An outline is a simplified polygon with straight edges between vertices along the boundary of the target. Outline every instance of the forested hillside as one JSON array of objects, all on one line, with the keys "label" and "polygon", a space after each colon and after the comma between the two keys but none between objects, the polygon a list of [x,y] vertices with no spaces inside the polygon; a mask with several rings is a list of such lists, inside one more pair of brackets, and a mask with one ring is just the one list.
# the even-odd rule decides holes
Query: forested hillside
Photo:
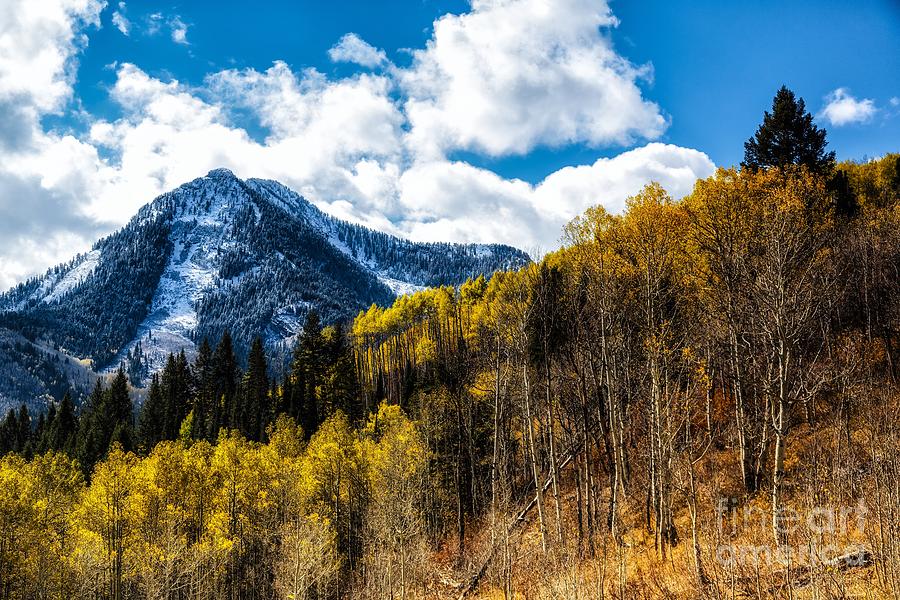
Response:
[{"label": "forested hillside", "polygon": [[97,386],[78,415],[68,399],[33,426],[26,410],[9,413],[0,435],[8,454],[0,460],[0,589],[5,597],[188,598],[516,598],[896,598],[900,589],[900,446],[897,342],[900,322],[900,155],[837,164],[802,103],[784,88],[748,147],[742,168],[721,169],[677,201],[655,183],[630,198],[622,215],[595,206],[566,226],[563,247],[536,264],[398,297],[392,304],[362,310],[351,323],[323,326],[315,310],[308,313],[283,373],[257,337],[242,370],[229,332],[199,347],[195,361],[173,353],[136,410],[125,370]]}]

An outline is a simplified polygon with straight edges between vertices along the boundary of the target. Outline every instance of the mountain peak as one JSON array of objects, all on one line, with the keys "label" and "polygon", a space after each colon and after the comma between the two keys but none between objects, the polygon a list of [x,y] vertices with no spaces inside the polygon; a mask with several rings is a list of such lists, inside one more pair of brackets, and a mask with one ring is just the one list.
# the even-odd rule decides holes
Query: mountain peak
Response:
[{"label": "mountain peak", "polygon": [[185,350],[190,356],[204,337],[216,342],[227,329],[241,354],[258,335],[271,348],[288,348],[309,312],[315,308],[325,322],[345,321],[373,303],[388,304],[398,295],[436,285],[459,285],[468,277],[521,266],[530,259],[522,251],[499,245],[416,243],[339,220],[324,213],[294,191],[278,182],[260,179],[240,180],[229,169],[219,168],[160,196],[143,208],[127,226],[97,243],[92,251],[0,295],[0,327],[40,340],[52,349],[80,359],[89,359],[96,368],[114,369],[124,363],[137,383],[164,365],[169,353]]},{"label": "mountain peak", "polygon": [[213,178],[222,179],[226,178],[233,179],[237,179],[236,175],[229,169],[221,167],[209,171],[206,176],[208,178]]}]

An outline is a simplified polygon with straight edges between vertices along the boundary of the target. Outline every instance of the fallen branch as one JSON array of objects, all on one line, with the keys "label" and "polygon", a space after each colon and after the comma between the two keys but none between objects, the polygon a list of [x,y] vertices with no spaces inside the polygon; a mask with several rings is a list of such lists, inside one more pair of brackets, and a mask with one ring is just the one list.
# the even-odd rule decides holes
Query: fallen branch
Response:
[{"label": "fallen branch", "polygon": [[781,575],[784,579],[784,583],[769,590],[770,593],[774,593],[786,586],[803,587],[811,583],[813,575],[817,570],[824,569],[842,572],[857,568],[864,568],[872,565],[873,557],[870,551],[865,546],[860,546],[849,551],[842,555],[815,565],[800,567],[791,571],[782,572]]}]

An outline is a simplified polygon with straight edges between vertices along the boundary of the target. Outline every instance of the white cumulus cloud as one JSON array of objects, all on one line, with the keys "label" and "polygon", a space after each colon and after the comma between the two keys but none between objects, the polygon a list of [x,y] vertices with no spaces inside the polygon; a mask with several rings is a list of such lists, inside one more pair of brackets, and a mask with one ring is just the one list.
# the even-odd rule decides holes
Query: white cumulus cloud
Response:
[{"label": "white cumulus cloud", "polygon": [[[121,155],[115,184],[99,197],[92,212],[99,215],[116,211],[121,220],[134,212],[147,198],[120,187],[131,181],[159,193],[217,166],[227,166],[241,176],[274,178],[291,186],[326,210],[343,218],[418,240],[502,242],[530,248],[554,248],[565,223],[591,205],[601,203],[616,212],[627,198],[650,181],[659,181],[677,197],[689,192],[696,178],[711,175],[715,166],[703,152],[655,142],[592,164],[563,168],[536,184],[504,178],[489,170],[446,158],[426,159],[412,153],[403,143],[404,118],[398,103],[391,99],[389,78],[364,74],[332,82],[315,70],[296,73],[279,61],[263,73],[252,69],[220,71],[207,77],[209,96],[225,104],[215,104],[175,81],[164,82],[149,76],[132,64],[121,65],[112,95],[127,114],[115,122],[98,122],[92,130],[92,141]],[[232,107],[250,111],[270,133],[264,141],[256,141],[230,122],[227,114]]]},{"label": "white cumulus cloud", "polygon": [[821,111],[820,115],[834,126],[841,126],[856,123],[864,123],[870,121],[877,111],[873,99],[856,99],[847,88],[840,87],[829,93],[825,98],[825,105]]},{"label": "white cumulus cloud", "polygon": [[493,155],[523,154],[539,145],[556,146],[573,143],[626,145],[640,138],[653,139],[661,134],[668,123],[656,104],[643,98],[638,82],[650,77],[650,68],[635,66],[616,52],[604,30],[618,24],[605,1],[592,0],[476,0],[471,12],[461,15],[446,15],[434,22],[434,32],[426,47],[413,53],[413,65],[400,73],[401,85],[407,97],[405,109],[411,125],[410,142],[420,153],[434,157],[455,149],[465,149]]},{"label": "white cumulus cloud", "polygon": [[614,213],[624,208],[625,200],[651,181],[658,182],[677,199],[691,192],[696,179],[713,175],[715,166],[706,154],[696,150],[658,143],[652,143],[607,159],[602,157],[592,164],[564,168],[552,173],[535,186],[520,180],[507,180],[490,171],[461,162],[438,161],[415,164],[401,176],[401,202],[407,216],[400,228],[412,238],[420,240],[445,239],[466,242],[498,241],[527,249],[549,250],[557,247],[565,224],[591,206],[601,204]]},{"label": "white cumulus cloud", "polygon": [[343,62],[354,63],[369,68],[373,68],[385,63],[387,59],[385,52],[382,50],[374,47],[363,40],[356,34],[351,32],[346,34],[340,39],[338,43],[329,50],[329,57],[334,62]]},{"label": "white cumulus cloud", "polygon": [[0,103],[14,100],[19,104],[42,113],[57,111],[70,96],[77,66],[73,60],[86,42],[80,31],[86,25],[99,25],[99,14],[105,3],[98,0],[49,0],[38,2],[27,0],[4,0],[0,5]]},{"label": "white cumulus cloud", "polygon": [[[467,148],[489,155],[525,152],[537,146],[571,143],[610,144],[655,137],[666,125],[658,106],[643,99],[636,82],[647,73],[617,56],[599,29],[616,24],[606,5],[572,0],[475,1],[469,14],[440,18],[428,46],[416,52],[411,66],[333,79],[314,69],[294,70],[279,60],[266,70],[232,69],[210,73],[198,87],[150,75],[134,63],[118,63],[110,97],[120,110],[115,119],[92,119],[89,133],[79,138],[43,130],[39,116],[63,110],[72,97],[76,55],[85,44],[84,28],[99,22],[100,2],[58,0],[57,11],[27,28],[2,26],[8,22],[22,23],[35,3],[20,1],[12,20],[0,13],[0,73],[0,106],[16,107],[28,118],[6,119],[0,110],[0,208],[7,219],[0,221],[0,287],[7,286],[89,247],[91,241],[127,221],[139,207],[159,194],[218,167],[228,167],[240,176],[281,180],[333,215],[416,240],[505,242],[530,250],[556,247],[564,223],[597,202],[614,211],[649,181],[660,181],[675,197],[687,193],[697,178],[710,175],[715,167],[705,153],[655,142],[592,163],[563,168],[536,183],[506,178],[488,169],[450,158],[449,151]],[[249,118],[265,135],[254,137],[240,124]],[[9,53],[9,40],[31,52]],[[166,25],[169,21],[160,14],[148,22]],[[491,27],[497,43],[487,42]]]},{"label": "white cumulus cloud", "polygon": [[715,172],[715,166],[705,153],[688,148],[654,142],[609,158],[601,158],[589,165],[564,167],[548,176],[535,190],[535,202],[543,213],[557,215],[561,226],[591,206],[601,204],[612,212],[620,212],[624,207],[626,198],[637,193],[647,183],[653,181],[660,183],[673,197],[680,198],[690,193],[696,180],[710,176]]},{"label": "white cumulus cloud", "polygon": [[113,24],[123,35],[128,36],[132,25],[126,15],[126,2],[118,2],[118,10],[114,11],[111,19]]},{"label": "white cumulus cloud", "polygon": [[169,22],[171,30],[171,38],[173,42],[180,44],[186,45],[189,43],[187,39],[187,31],[188,27],[179,16],[174,16]]},{"label": "white cumulus cloud", "polygon": [[85,214],[84,205],[93,188],[97,165],[95,148],[70,136],[45,131],[41,124],[42,116],[62,113],[72,98],[78,54],[86,43],[84,28],[99,25],[103,3],[95,0],[6,0],[0,4],[0,216],[0,288],[5,288],[54,263],[70,258],[74,251],[85,249],[100,232],[110,228],[109,222],[98,223]]}]

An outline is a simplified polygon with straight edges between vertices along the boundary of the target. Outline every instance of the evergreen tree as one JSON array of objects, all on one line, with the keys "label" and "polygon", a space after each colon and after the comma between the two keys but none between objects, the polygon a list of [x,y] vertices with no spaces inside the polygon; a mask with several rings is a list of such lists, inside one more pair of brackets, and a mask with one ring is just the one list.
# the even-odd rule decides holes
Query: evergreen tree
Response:
[{"label": "evergreen tree", "polygon": [[133,427],[132,423],[121,422],[117,423],[110,436],[110,440],[107,446],[107,450],[115,444],[121,446],[124,450],[129,451],[133,449],[135,445],[134,442]]},{"label": "evergreen tree", "polygon": [[289,369],[284,375],[278,398],[279,403],[277,412],[280,414],[287,414],[291,416],[295,416],[292,411],[293,387],[291,373]]},{"label": "evergreen tree", "polygon": [[140,340],[138,340],[133,349],[128,352],[125,361],[127,368],[127,372],[130,382],[134,385],[139,385],[141,381],[147,374],[148,368]]},{"label": "evergreen tree", "polygon": [[752,138],[745,142],[745,156],[741,166],[752,170],[793,165],[803,165],[816,173],[828,173],[834,166],[834,152],[826,152],[826,130],[818,128],[813,122],[813,117],[805,109],[805,104],[802,98],[798,99],[787,87],[782,86],[775,96],[773,102],[772,113],[765,111],[763,121]]},{"label": "evergreen tree", "polygon": [[105,442],[102,438],[102,421],[100,417],[104,402],[105,393],[102,382],[102,378],[98,378],[92,391],[84,405],[82,415],[79,420],[76,447],[76,454],[86,475],[90,473],[93,466],[100,458],[105,450]]},{"label": "evergreen tree", "polygon": [[145,452],[149,452],[157,443],[163,439],[165,403],[158,374],[153,374],[147,397],[144,402],[140,413],[138,435],[140,445]]},{"label": "evergreen tree", "polygon": [[185,415],[190,411],[191,405],[191,401],[194,390],[194,383],[192,373],[191,366],[186,357],[183,347],[176,358],[176,367],[177,379],[179,383],[182,402],[182,409]]},{"label": "evergreen tree", "polygon": [[[297,421],[305,429],[306,425],[301,417],[302,407],[304,406],[306,390],[306,377],[301,345],[298,340],[294,347],[288,379],[290,384],[284,387],[283,393],[285,396],[283,403],[285,406],[285,412]],[[312,434],[304,429],[307,437]]]},{"label": "evergreen tree", "polygon": [[15,411],[10,408],[0,430],[0,456],[10,452],[14,452],[18,451],[17,447],[17,439],[19,432],[18,420]]},{"label": "evergreen tree", "polygon": [[38,452],[43,453],[53,448],[50,444],[50,432],[57,415],[57,403],[52,401],[49,405],[44,422],[42,432],[39,437],[39,443]]},{"label": "evergreen tree", "polygon": [[173,439],[179,422],[178,415],[179,410],[177,405],[178,401],[177,395],[178,389],[175,359],[171,352],[168,356],[166,364],[161,373],[161,387],[163,398],[162,422],[161,439]]},{"label": "evergreen tree", "polygon": [[847,218],[851,218],[856,216],[859,210],[859,202],[852,188],[849,177],[846,171],[842,169],[837,169],[828,182],[828,190],[832,194],[833,204],[836,213],[840,216]]},{"label": "evergreen tree", "polygon": [[359,385],[351,347],[347,336],[341,323],[337,323],[329,329],[327,339],[325,357],[324,380],[320,388],[320,404],[323,414],[320,418],[326,418],[341,409],[352,421],[362,417],[362,409],[359,402]]},{"label": "evergreen tree", "polygon": [[213,405],[215,398],[215,391],[214,366],[212,350],[207,338],[203,338],[198,349],[198,353],[192,371],[192,377],[194,385],[193,406],[193,415],[191,437],[195,439],[205,438],[209,430],[209,425],[212,419]]},{"label": "evergreen tree", "polygon": [[47,416],[43,412],[39,414],[36,423],[24,450],[24,454],[29,458],[37,454],[41,454],[46,450],[45,443],[46,421]]},{"label": "evergreen tree", "polygon": [[74,406],[70,395],[67,391],[52,420],[48,418],[47,449],[65,452],[71,455],[74,454],[75,438],[78,425],[74,410]]},{"label": "evergreen tree", "polygon": [[211,440],[216,440],[220,427],[234,427],[233,419],[235,411],[238,369],[230,333],[226,329],[216,349],[213,359],[213,368],[215,387],[213,407],[208,425],[207,438]]},{"label": "evergreen tree", "polygon": [[310,435],[317,430],[322,418],[319,410],[317,392],[322,379],[324,362],[324,343],[319,315],[315,310],[311,310],[308,314],[298,341],[298,350],[295,354],[295,362],[302,373],[302,383],[300,389],[295,391],[297,403],[298,420],[306,435]]},{"label": "evergreen tree", "polygon": [[125,450],[130,450],[133,446],[133,405],[129,394],[128,381],[124,368],[119,368],[108,390],[104,395],[103,410],[101,416],[104,422],[102,430],[104,434],[102,438],[105,442],[102,446],[102,452],[106,451],[111,443],[116,441],[120,442]]},{"label": "evergreen tree", "polygon": [[129,450],[133,447],[133,405],[129,394],[128,379],[124,368],[120,367],[113,379],[109,388],[104,390],[99,377],[93,391],[86,404],[84,413],[79,423],[77,453],[86,475],[107,451],[111,443],[117,441],[121,443],[124,449]]},{"label": "evergreen tree", "polygon": [[269,390],[269,384],[266,359],[261,338],[257,337],[253,341],[248,361],[248,367],[243,379],[242,389],[241,416],[241,429],[245,436],[252,440],[258,441],[262,439],[265,432],[265,426],[269,423],[270,414],[268,398]]},{"label": "evergreen tree", "polygon": [[18,430],[16,438],[16,452],[24,452],[29,449],[32,436],[32,427],[30,415],[25,404],[22,404],[20,407],[17,420]]},{"label": "evergreen tree", "polygon": [[279,384],[277,378],[273,376],[269,381],[270,385],[268,401],[268,414],[265,426],[267,430],[269,424],[274,423],[281,412],[280,407],[281,405]]},{"label": "evergreen tree", "polygon": [[189,368],[183,351],[176,357],[170,353],[165,367],[162,373],[161,382],[162,393],[165,400],[163,414],[163,439],[174,440],[179,436],[181,425],[189,410],[190,404],[190,395]]}]

